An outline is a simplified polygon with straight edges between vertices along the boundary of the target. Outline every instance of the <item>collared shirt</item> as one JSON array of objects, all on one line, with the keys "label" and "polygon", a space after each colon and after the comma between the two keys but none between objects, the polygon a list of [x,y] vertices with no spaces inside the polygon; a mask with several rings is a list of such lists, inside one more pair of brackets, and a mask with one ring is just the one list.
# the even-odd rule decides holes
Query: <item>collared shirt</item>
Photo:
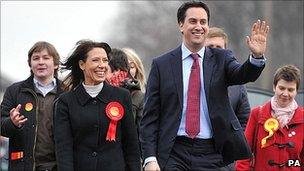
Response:
[{"label": "collared shirt", "polygon": [[34,77],[34,79],[33,79],[35,87],[41,92],[44,97],[46,96],[46,94],[53,90],[55,87],[56,89],[56,80],[54,77],[52,80],[49,84],[45,85],[44,85],[40,82]]},{"label": "collared shirt", "polygon": [[[199,61],[201,82],[200,101],[200,131],[198,135],[197,134],[197,138],[208,139],[208,138],[212,138],[213,133],[212,131],[212,127],[210,119],[209,114],[206,97],[204,86],[204,82],[203,61],[204,57],[205,47],[204,47],[198,51],[199,57],[200,55]],[[185,133],[186,111],[187,106],[188,88],[190,75],[191,71],[191,67],[193,62],[193,58],[191,56],[192,53],[183,43],[181,47],[182,52],[182,56],[183,88],[183,101],[182,116],[180,125],[178,131],[177,135],[180,136],[188,136],[186,132]],[[250,63],[259,67],[263,66],[265,63],[266,58],[257,59],[253,58],[251,54],[250,57]]]},{"label": "collared shirt", "polygon": [[[198,135],[197,134],[197,138],[201,138],[206,139],[211,138],[213,134],[212,129],[212,127],[209,115],[206,98],[204,86],[204,78],[203,65],[203,61],[205,49],[205,47],[204,47],[196,53],[201,57],[199,57],[200,77],[201,82],[200,101],[200,131]],[[180,136],[188,136],[186,132],[185,131],[186,113],[187,103],[188,91],[188,87],[191,70],[193,59],[191,56],[192,53],[183,43],[181,47],[182,53],[182,63],[183,85],[183,101],[182,116],[180,125],[178,131],[177,135]]]}]

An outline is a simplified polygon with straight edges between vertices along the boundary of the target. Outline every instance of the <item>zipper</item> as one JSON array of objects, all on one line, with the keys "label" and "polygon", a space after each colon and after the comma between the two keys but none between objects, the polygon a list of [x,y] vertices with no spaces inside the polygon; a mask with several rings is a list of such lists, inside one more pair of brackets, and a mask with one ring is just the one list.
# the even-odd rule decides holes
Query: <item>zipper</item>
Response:
[{"label": "zipper", "polygon": [[20,91],[22,92],[27,92],[31,93],[34,97],[36,102],[36,113],[35,111],[36,124],[34,138],[34,143],[32,152],[33,164],[33,171],[35,171],[35,164],[36,166],[35,159],[35,155],[36,143],[37,139],[38,125],[38,115],[39,107],[37,94],[31,89],[29,88],[25,88]]}]

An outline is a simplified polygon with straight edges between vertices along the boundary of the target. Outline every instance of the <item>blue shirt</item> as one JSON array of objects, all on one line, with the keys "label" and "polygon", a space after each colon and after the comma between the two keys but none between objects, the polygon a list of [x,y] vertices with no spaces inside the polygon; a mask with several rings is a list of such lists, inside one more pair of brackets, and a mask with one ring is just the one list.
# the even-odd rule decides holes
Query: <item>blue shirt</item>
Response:
[{"label": "blue shirt", "polygon": [[34,77],[34,84],[37,89],[41,92],[44,97],[51,91],[55,88],[56,88],[56,80],[54,77],[52,80],[49,84],[45,85],[44,85],[41,83]]},{"label": "blue shirt", "polygon": [[[205,139],[212,138],[213,135],[211,122],[210,119],[209,114],[206,97],[204,86],[203,60],[204,56],[205,48],[204,46],[202,49],[197,52],[200,56],[199,60],[200,70],[201,83],[200,100],[200,131],[198,135],[195,137]],[[183,43],[181,47],[182,55],[182,63],[183,85],[183,101],[182,116],[180,125],[178,131],[177,135],[180,136],[188,136],[186,132],[185,131],[186,113],[187,103],[188,89],[189,79],[191,71],[191,67],[193,62],[193,58],[190,56],[192,53]],[[262,67],[265,63],[266,59],[265,58],[257,59],[253,58],[250,54],[250,63],[259,67]]]},{"label": "blue shirt", "polygon": [[[209,115],[206,98],[204,86],[204,84],[203,61],[205,49],[205,48],[204,46],[200,51],[196,52],[200,55],[199,60],[201,82],[200,101],[200,131],[198,135],[197,134],[197,138],[201,138],[206,139],[211,138],[213,134],[212,129],[211,121],[210,120]],[[180,125],[178,131],[177,135],[180,136],[188,136],[185,130],[186,111],[187,105],[188,87],[190,74],[191,72],[191,67],[193,62],[193,58],[190,56],[192,53],[183,43],[181,47],[182,53],[182,63],[183,85],[183,101],[182,116]]]},{"label": "blue shirt", "polygon": [[[209,115],[206,98],[204,87],[203,68],[202,62],[204,57],[205,47],[203,47],[198,53],[200,57],[199,59],[200,71],[201,82],[200,103],[200,132],[197,136],[197,138],[201,138],[205,139],[210,138],[213,136],[212,127]],[[191,68],[193,61],[192,57],[190,56],[192,53],[190,50],[185,47],[184,42],[181,47],[182,53],[182,61],[183,83],[183,102],[182,117],[180,125],[178,131],[177,135],[180,136],[188,136],[186,132],[185,131],[185,120],[186,116],[185,116],[187,104],[187,96],[189,79],[191,71]],[[256,59],[251,56],[253,55],[250,55],[250,63],[257,66],[257,67],[261,67],[266,64],[265,63],[266,59],[264,57],[260,59]],[[143,167],[145,167],[147,163],[154,161],[158,162],[155,156],[150,156],[150,157],[145,158]]]}]

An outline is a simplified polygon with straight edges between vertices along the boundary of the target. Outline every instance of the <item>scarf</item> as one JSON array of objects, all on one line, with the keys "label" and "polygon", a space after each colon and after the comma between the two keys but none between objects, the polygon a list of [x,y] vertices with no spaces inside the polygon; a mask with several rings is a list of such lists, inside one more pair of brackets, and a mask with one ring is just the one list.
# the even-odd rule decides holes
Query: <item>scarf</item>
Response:
[{"label": "scarf", "polygon": [[109,83],[110,84],[113,86],[120,87],[122,86],[124,80],[129,79],[128,74],[128,72],[124,71],[120,71],[115,73],[111,76],[112,77],[107,79],[109,80],[107,80]]},{"label": "scarf", "polygon": [[288,124],[293,117],[294,113],[298,106],[296,101],[293,98],[293,101],[287,106],[283,108],[279,106],[277,98],[275,96],[271,98],[271,103],[272,113],[271,111],[272,117],[276,118],[279,122],[280,127],[282,128]]}]

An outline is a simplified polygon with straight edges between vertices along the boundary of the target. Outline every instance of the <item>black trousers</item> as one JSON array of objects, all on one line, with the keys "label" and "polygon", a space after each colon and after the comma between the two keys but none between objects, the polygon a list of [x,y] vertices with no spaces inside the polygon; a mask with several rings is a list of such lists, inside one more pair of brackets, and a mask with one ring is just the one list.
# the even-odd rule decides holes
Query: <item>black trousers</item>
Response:
[{"label": "black trousers", "polygon": [[165,171],[212,171],[216,170],[216,171],[220,170],[225,171],[229,169],[225,166],[223,162],[223,158],[221,154],[215,150],[214,139],[193,139],[183,136],[178,136],[172,149],[168,160],[164,168]]}]

